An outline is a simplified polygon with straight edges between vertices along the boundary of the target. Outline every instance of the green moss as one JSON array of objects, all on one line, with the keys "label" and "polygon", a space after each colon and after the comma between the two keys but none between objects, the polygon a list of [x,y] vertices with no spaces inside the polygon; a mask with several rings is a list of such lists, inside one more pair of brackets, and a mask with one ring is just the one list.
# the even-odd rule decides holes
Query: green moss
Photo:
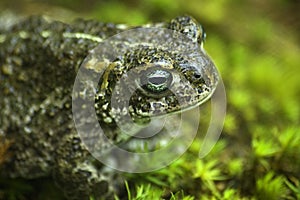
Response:
[{"label": "green moss", "polygon": [[282,176],[278,176],[276,177],[272,172],[268,172],[264,177],[258,179],[256,183],[256,195],[258,199],[262,199],[275,200],[280,199],[278,198],[283,197],[287,194],[286,189],[284,185],[284,179]]}]

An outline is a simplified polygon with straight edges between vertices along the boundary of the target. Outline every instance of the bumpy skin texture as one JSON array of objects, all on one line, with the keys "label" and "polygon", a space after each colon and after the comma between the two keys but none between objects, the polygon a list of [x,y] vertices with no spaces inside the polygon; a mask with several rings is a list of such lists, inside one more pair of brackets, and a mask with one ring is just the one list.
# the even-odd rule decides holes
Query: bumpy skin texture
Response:
[{"label": "bumpy skin texture", "polygon": [[[81,141],[76,131],[72,114],[72,89],[77,72],[80,65],[91,49],[95,48],[104,39],[123,31],[126,27],[92,21],[79,20],[70,25],[59,22],[46,20],[41,17],[31,17],[0,33],[0,144],[9,144],[4,161],[1,164],[0,176],[12,177],[35,178],[46,176],[53,176],[69,199],[87,199],[92,195],[96,198],[110,198],[122,183],[118,173],[104,169],[103,165],[91,156]],[[110,108],[116,110],[107,110],[107,100],[111,93],[114,84],[122,71],[114,70],[113,65],[123,70],[137,65],[150,67],[159,61],[171,60],[168,64],[173,66],[178,56],[174,56],[176,52],[166,55],[163,51],[146,47],[141,51],[128,53],[118,60],[110,61],[108,69],[100,80],[98,92],[95,96],[95,106],[100,124],[108,133],[110,140],[119,142],[118,135],[119,131],[116,127],[116,120],[111,113],[116,112],[120,108]],[[199,95],[206,90],[207,94],[191,104],[185,104],[187,108],[200,104],[211,95],[218,81],[218,77],[213,64],[203,51],[204,62],[200,64],[207,70],[198,71],[191,68],[181,68],[180,64],[176,69],[177,73],[182,74],[193,84]],[[176,112],[180,110],[175,100],[165,99],[170,95],[155,91],[154,85],[148,84],[144,90],[137,93],[131,100],[132,111],[131,116],[135,116],[139,123],[144,123],[150,117],[156,114],[150,114],[151,102],[156,101],[170,104],[165,114]],[[189,16],[175,18],[171,22],[149,25],[147,26],[173,29],[187,35],[195,43],[202,45],[204,34],[202,28]],[[161,74],[170,77],[171,72],[146,71],[147,80]],[[186,61],[183,66],[188,66]]]}]

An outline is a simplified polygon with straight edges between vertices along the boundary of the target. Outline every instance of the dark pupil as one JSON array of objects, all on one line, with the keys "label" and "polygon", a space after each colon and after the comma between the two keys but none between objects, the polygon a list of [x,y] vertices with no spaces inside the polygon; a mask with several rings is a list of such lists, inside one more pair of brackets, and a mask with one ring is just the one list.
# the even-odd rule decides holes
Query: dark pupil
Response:
[{"label": "dark pupil", "polygon": [[148,79],[149,83],[150,83],[154,85],[159,85],[163,84],[168,80],[164,77],[151,77]]},{"label": "dark pupil", "polygon": [[151,92],[153,92],[155,93],[164,91],[169,88],[172,81],[172,76],[170,72],[163,70],[157,69],[155,70],[146,72],[141,78],[141,84],[143,88]]}]

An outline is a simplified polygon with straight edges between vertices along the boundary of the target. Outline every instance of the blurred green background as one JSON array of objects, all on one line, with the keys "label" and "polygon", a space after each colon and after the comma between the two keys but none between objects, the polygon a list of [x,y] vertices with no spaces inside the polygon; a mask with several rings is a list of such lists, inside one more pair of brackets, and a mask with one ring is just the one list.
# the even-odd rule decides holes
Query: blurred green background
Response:
[{"label": "blurred green background", "polygon": [[[128,185],[127,191],[129,199],[268,199],[300,199],[300,63],[300,0],[221,0],[216,1],[206,0],[146,0],[142,1],[126,0],[103,1],[99,0],[67,0],[63,1],[55,0],[31,0],[1,0],[0,5],[1,12],[12,11],[20,15],[43,14],[68,22],[77,17],[92,18],[107,22],[124,23],[135,25],[151,22],[164,21],[183,14],[189,14],[198,20],[205,28],[207,35],[207,39],[204,47],[217,65],[226,87],[228,106],[226,119],[221,138],[211,154],[200,161],[196,155],[200,147],[201,139],[197,139],[188,152],[176,162],[167,168],[153,173],[131,175],[127,173]],[[0,190],[0,198],[5,192],[10,194],[11,199],[21,198],[25,199],[32,194],[38,195],[37,199],[46,199],[51,197],[43,189],[39,193],[34,189],[24,188],[24,181],[19,183],[9,183],[9,189]],[[49,185],[50,191],[55,190]]]}]

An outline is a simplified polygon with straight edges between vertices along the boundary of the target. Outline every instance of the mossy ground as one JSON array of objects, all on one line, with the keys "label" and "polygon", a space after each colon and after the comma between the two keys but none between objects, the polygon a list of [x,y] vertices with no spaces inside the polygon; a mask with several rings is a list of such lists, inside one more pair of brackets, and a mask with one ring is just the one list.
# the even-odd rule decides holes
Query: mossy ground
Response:
[{"label": "mossy ground", "polygon": [[[224,128],[220,139],[211,153],[203,159],[198,159],[198,152],[201,145],[201,137],[197,138],[189,150],[178,160],[171,165],[158,171],[144,174],[126,174],[128,199],[132,200],[153,199],[183,199],[187,200],[198,199],[269,199],[300,199],[300,82],[299,78],[300,70],[299,66],[300,62],[299,14],[300,2],[290,0],[275,0],[255,1],[223,0],[217,1],[201,0],[156,0],[134,1],[130,0],[105,2],[92,0],[88,4],[78,0],[70,1],[49,1],[46,5],[34,0],[32,4],[20,3],[18,8],[9,1],[0,2],[0,8],[8,8],[22,11],[28,14],[32,12],[37,13],[36,8],[46,8],[62,15],[92,17],[103,21],[118,22],[133,24],[141,24],[146,22],[166,20],[182,14],[189,14],[193,16],[203,24],[207,33],[206,49],[217,65],[226,87],[227,101],[227,113]],[[25,179],[15,183],[9,182],[7,187],[11,194],[10,199],[24,199],[37,191],[27,186]],[[40,189],[38,196],[43,199],[49,198],[49,192]],[[201,123],[204,127],[208,120],[204,118]],[[45,183],[45,188],[54,188]],[[74,12],[60,9],[65,8]]]}]

